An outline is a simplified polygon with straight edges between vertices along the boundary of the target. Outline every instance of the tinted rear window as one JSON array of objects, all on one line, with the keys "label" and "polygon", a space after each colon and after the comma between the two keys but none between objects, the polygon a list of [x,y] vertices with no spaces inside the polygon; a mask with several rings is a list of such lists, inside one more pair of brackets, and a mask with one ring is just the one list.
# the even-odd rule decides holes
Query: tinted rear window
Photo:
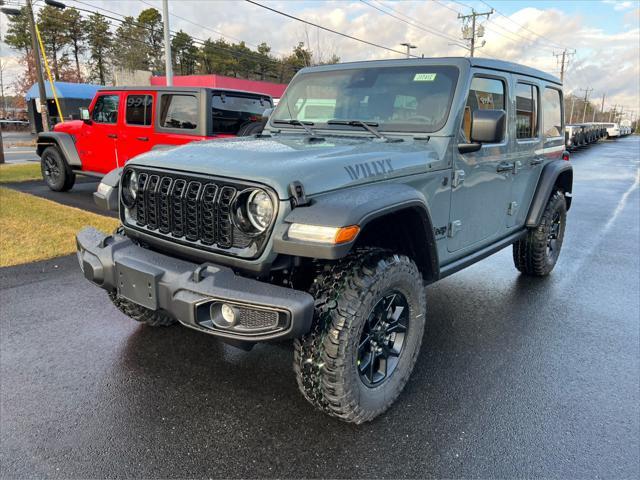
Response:
[{"label": "tinted rear window", "polygon": [[219,133],[236,134],[241,126],[249,122],[260,121],[265,110],[272,107],[272,101],[267,97],[244,96],[233,94],[215,93],[212,98],[212,129],[213,133]]},{"label": "tinted rear window", "polygon": [[126,108],[126,123],[130,125],[138,125],[147,126],[151,125],[152,119],[152,105],[153,97],[150,95],[130,95],[127,97]]}]

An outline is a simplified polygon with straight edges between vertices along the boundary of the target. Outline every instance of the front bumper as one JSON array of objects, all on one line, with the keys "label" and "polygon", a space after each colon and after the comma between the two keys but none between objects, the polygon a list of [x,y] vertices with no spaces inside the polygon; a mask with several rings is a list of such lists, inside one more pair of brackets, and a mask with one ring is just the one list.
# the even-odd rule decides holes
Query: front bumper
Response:
[{"label": "front bumper", "polygon": [[[158,253],[138,246],[128,238],[117,234],[108,236],[93,228],[85,228],[76,235],[79,262],[85,277],[93,283],[110,292],[117,291],[119,295],[152,310],[162,309],[172,315],[183,325],[234,342],[245,342],[252,343],[276,339],[300,337],[309,331],[313,315],[314,303],[313,297],[308,293],[266,283],[236,275],[230,268],[209,263],[200,265]],[[221,317],[220,310],[223,303],[229,304],[237,315],[236,323],[230,324]]]}]

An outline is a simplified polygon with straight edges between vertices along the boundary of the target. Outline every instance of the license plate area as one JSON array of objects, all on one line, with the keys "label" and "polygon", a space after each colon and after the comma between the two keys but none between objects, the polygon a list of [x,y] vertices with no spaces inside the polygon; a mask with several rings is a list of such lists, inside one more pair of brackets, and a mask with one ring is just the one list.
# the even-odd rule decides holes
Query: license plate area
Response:
[{"label": "license plate area", "polygon": [[162,275],[162,271],[152,266],[128,258],[124,258],[115,262],[118,294],[128,300],[152,310],[158,310],[157,288],[159,279]]}]

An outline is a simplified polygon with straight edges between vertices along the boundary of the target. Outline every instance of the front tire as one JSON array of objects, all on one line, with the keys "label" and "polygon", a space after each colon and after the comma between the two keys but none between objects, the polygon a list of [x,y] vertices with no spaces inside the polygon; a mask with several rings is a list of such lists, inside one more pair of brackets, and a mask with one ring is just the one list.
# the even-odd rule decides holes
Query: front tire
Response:
[{"label": "front tire", "polygon": [[407,257],[375,248],[360,249],[337,262],[325,264],[314,282],[311,292],[316,300],[313,328],[309,334],[295,341],[295,356],[294,365],[300,390],[308,401],[324,412],[348,422],[359,423],[371,420],[388,409],[402,391],[413,369],[419,352],[425,325],[426,301],[422,277],[414,262]]},{"label": "front tire", "polygon": [[70,190],[74,185],[76,177],[74,173],[60,152],[58,148],[54,146],[50,146],[45,149],[41,155],[41,171],[44,181],[51,190],[61,192]]},{"label": "front tire", "polygon": [[566,202],[564,196],[561,192],[555,192],[548,201],[539,226],[529,230],[526,237],[513,245],[513,258],[516,268],[524,274],[532,276],[546,276],[552,271],[556,264],[562,247],[566,223]]},{"label": "front tire", "polygon": [[169,326],[176,323],[176,319],[167,313],[159,310],[157,311],[151,310],[128,300],[120,296],[114,292],[109,292],[108,295],[113,304],[123,313],[136,321],[152,327]]}]

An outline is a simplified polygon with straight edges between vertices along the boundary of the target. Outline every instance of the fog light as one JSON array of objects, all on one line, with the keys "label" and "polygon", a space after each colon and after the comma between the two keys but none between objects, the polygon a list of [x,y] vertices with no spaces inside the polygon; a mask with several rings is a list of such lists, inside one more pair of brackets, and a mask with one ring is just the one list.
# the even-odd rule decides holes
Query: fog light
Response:
[{"label": "fog light", "polygon": [[221,314],[223,318],[229,325],[233,325],[236,321],[236,313],[235,309],[231,306],[227,304],[222,304],[221,309]]}]

